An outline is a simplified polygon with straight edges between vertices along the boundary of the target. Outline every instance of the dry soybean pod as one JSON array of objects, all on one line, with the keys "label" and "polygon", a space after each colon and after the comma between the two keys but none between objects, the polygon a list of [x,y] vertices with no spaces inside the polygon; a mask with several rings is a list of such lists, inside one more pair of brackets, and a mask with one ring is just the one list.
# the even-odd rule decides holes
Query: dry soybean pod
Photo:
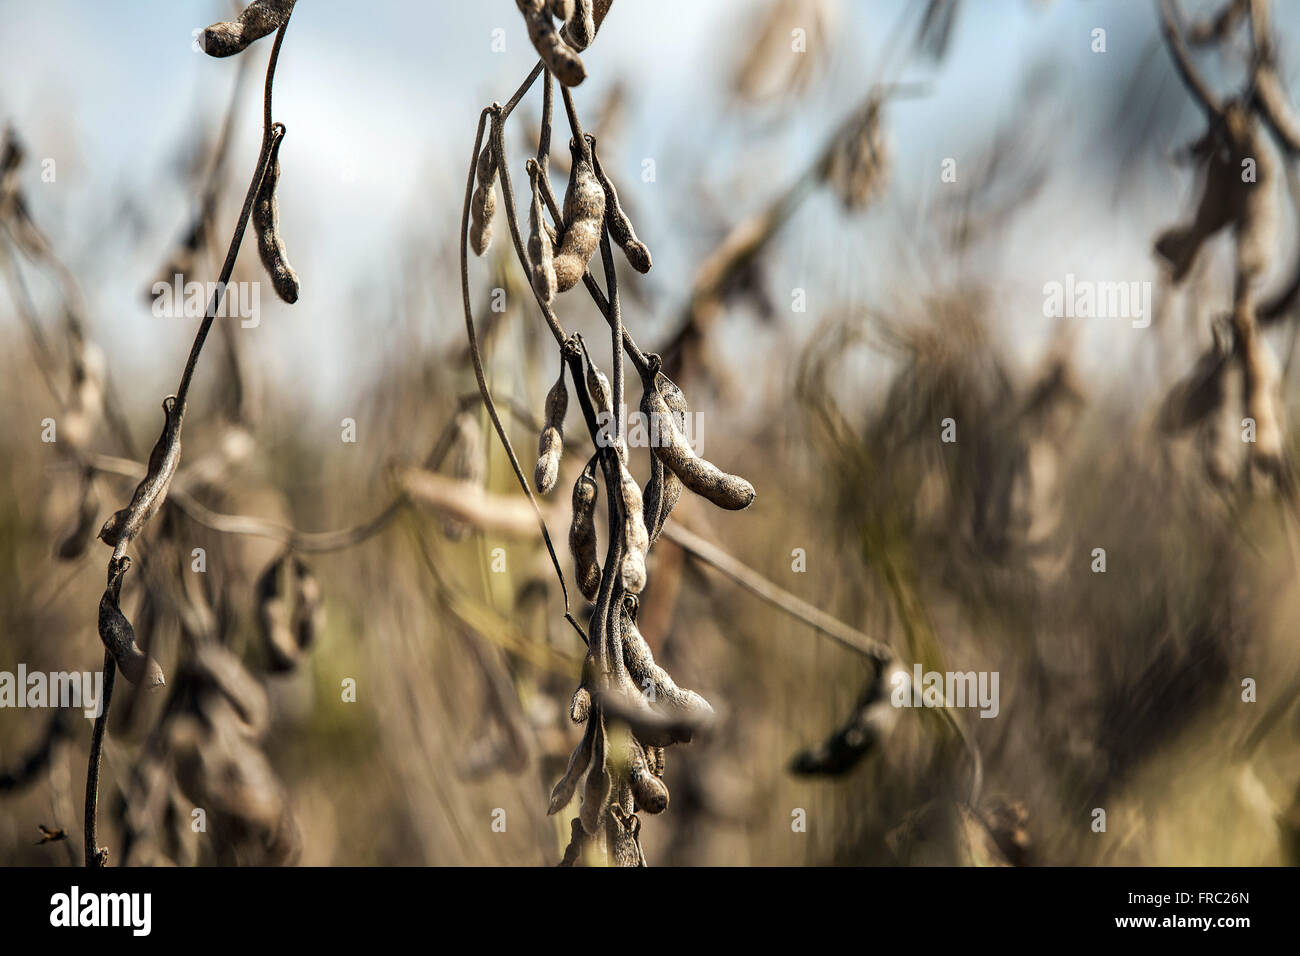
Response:
[{"label": "dry soybean pod", "polygon": [[563,424],[568,404],[568,397],[565,382],[565,365],[561,362],[559,376],[547,395],[545,406],[545,421],[539,436],[538,455],[534,478],[537,489],[540,493],[546,494],[553,490],[557,480],[559,465],[563,450]]},{"label": "dry soybean pod", "polygon": [[[491,138],[488,143],[482,148],[476,166],[476,184],[470,205],[471,221],[469,233],[469,243],[476,256],[482,256],[490,247],[492,236],[492,224],[496,207],[495,189],[498,172],[495,162]],[[494,125],[499,121],[494,114],[492,121]]]},{"label": "dry soybean pod", "polygon": [[[671,513],[679,500],[683,490],[683,485],[679,477],[673,472],[665,467],[663,479],[663,489],[659,511],[658,524],[654,534],[656,538],[661,531]],[[657,454],[654,460],[659,461]]]},{"label": "dry soybean pod", "polygon": [[582,826],[580,818],[572,818],[571,823],[571,834],[570,841],[558,866],[563,867],[574,867],[581,861],[585,848],[590,841]]},{"label": "dry soybean pod", "polygon": [[553,258],[558,292],[565,292],[579,283],[600,242],[605,208],[605,193],[575,140],[570,139],[572,163],[563,206],[564,221],[559,250]]},{"label": "dry soybean pod", "polygon": [[571,754],[564,774],[553,789],[548,806],[548,815],[552,815],[567,806],[575,793],[578,782],[591,763],[596,733],[597,720],[592,720],[588,724],[581,740]]},{"label": "dry soybean pod", "polygon": [[234,20],[215,23],[203,30],[202,45],[203,52],[214,57],[227,57],[240,52],[254,41],[270,34],[280,27],[288,17],[297,0],[254,0]]},{"label": "dry soybean pod", "polygon": [[609,230],[611,238],[619,245],[628,261],[639,273],[646,274],[651,268],[652,262],[649,250],[637,237],[630,220],[621,206],[616,188],[603,170],[596,149],[596,138],[588,133],[586,137],[590,145],[595,174],[605,194],[605,223]]},{"label": "dry soybean pod", "polygon": [[527,246],[532,283],[537,294],[547,304],[553,302],[557,289],[557,282],[553,262],[555,237],[552,229],[545,217],[545,211],[540,190],[540,167],[535,160],[529,159],[528,164],[532,195],[529,219],[530,228]]},{"label": "dry soybean pod", "polygon": [[101,598],[98,616],[98,633],[105,647],[113,656],[124,677],[132,684],[153,689],[166,683],[162,671],[155,660],[142,652],[136,645],[134,632],[130,623],[120,609],[120,594],[122,578],[132,563],[127,555],[109,561],[107,586]]},{"label": "dry soybean pod", "polygon": [[659,521],[663,502],[664,478],[666,471],[659,459],[651,453],[650,458],[650,474],[644,490],[642,515],[649,534],[651,547],[657,538],[662,526]]},{"label": "dry soybean pod", "polygon": [[[651,547],[657,539],[669,515],[680,497],[682,486],[680,481],[674,473],[666,469],[658,456],[652,453],[650,457],[650,476],[645,489],[643,514],[649,533]],[[660,357],[654,353],[647,353],[648,365],[647,374],[652,381],[661,365]],[[647,419],[642,423],[653,446],[655,439],[656,423]],[[686,409],[683,396],[677,391],[683,423]],[[670,409],[676,413],[678,409],[670,402]],[[643,376],[643,387],[646,382],[647,378]]]},{"label": "dry soybean pod", "polygon": [[661,813],[668,807],[669,795],[667,788],[661,779],[655,775],[648,762],[645,750],[632,734],[628,734],[628,784],[638,807],[648,813],[653,814]]},{"label": "dry soybean pod", "polygon": [[621,434],[611,441],[610,435],[614,420],[614,413],[612,401],[612,388],[608,378],[594,363],[588,361],[587,365],[586,382],[598,428],[596,443],[598,447],[614,446],[621,461],[625,460],[627,456]]},{"label": "dry soybean pod", "polygon": [[792,773],[803,776],[816,775],[839,776],[849,771],[884,740],[897,722],[898,709],[891,704],[889,688],[894,674],[898,673],[895,667],[882,662],[857,702],[848,719],[820,744],[800,751],[791,760],[789,768]]},{"label": "dry soybean pod", "polygon": [[571,14],[567,19],[567,26],[565,32],[565,37],[571,46],[578,51],[585,50],[593,40],[596,30],[593,0],[574,0]]},{"label": "dry soybean pod", "polygon": [[[657,354],[653,354],[650,371],[652,381],[660,392],[673,415],[673,422],[685,434],[686,424],[689,408],[684,395],[676,385],[660,371],[661,361]],[[673,471],[665,469],[663,493],[658,522],[658,527],[660,531],[679,500],[683,489],[681,481]],[[652,428],[651,433],[653,439],[655,433]],[[659,456],[653,456],[657,461]],[[653,427],[652,421],[648,426]]]},{"label": "dry soybean pod", "polygon": [[569,713],[571,720],[575,723],[582,723],[586,721],[590,713],[591,703],[591,694],[585,685],[581,685],[575,691],[571,698]]},{"label": "dry soybean pod", "polygon": [[281,123],[275,123],[272,128],[272,140],[267,168],[258,192],[252,213],[252,222],[257,236],[259,253],[277,294],[285,303],[294,304],[299,296],[299,281],[296,273],[288,262],[279,229],[276,190],[280,174],[278,154],[287,128]]},{"label": "dry soybean pod", "polygon": [[668,405],[654,382],[654,378],[647,373],[643,379],[644,389],[640,408],[652,427],[652,435],[656,436],[653,451],[681,481],[685,487],[727,510],[740,510],[752,503],[755,493],[752,485],[744,479],[727,473],[697,455],[678,429]]},{"label": "dry soybean pod", "polygon": [[598,560],[595,515],[598,487],[593,474],[598,457],[593,455],[575,482],[572,499],[572,518],[569,539],[579,590],[589,600],[595,600],[600,585],[601,571]]},{"label": "dry soybean pod", "polygon": [[105,523],[99,533],[99,538],[111,547],[124,549],[140,532],[146,523],[160,508],[179,463],[181,452],[181,427],[184,410],[177,407],[176,396],[169,396],[162,402],[165,418],[163,429],[151,452],[145,478],[137,485],[130,504],[114,513]]},{"label": "dry soybean pod", "polygon": [[591,718],[589,725],[594,728],[590,768],[587,774],[580,816],[584,829],[590,834],[595,834],[608,804],[612,783],[612,779],[607,765],[608,747],[603,714],[598,712]]},{"label": "dry soybean pod", "polygon": [[650,544],[650,539],[643,513],[643,500],[641,491],[620,457],[620,490],[624,515],[623,527],[624,543],[624,554],[621,567],[622,584],[629,594],[636,595],[642,591],[646,583],[646,559]]},{"label": "dry soybean pod", "polygon": [[568,20],[573,14],[573,0],[547,0],[547,6],[550,13],[553,17],[563,22]]},{"label": "dry soybean pod", "polygon": [[621,619],[624,662],[630,677],[640,688],[643,694],[650,696],[661,712],[666,709],[663,705],[689,720],[704,722],[712,717],[713,709],[706,699],[694,691],[679,687],[665,670],[656,663],[649,647],[625,607]]},{"label": "dry soybean pod", "polygon": [[709,722],[710,714],[693,715],[668,708],[652,706],[636,687],[625,671],[615,683],[618,687],[602,691],[600,698],[601,708],[606,717],[626,725],[636,737],[648,746],[663,746],[691,741],[696,733]]},{"label": "dry soybean pod", "polygon": [[646,749],[646,757],[648,765],[652,773],[658,777],[663,777],[666,769],[665,747],[652,747],[648,746]]},{"label": "dry soybean pod", "polygon": [[573,48],[562,39],[547,8],[547,0],[516,0],[517,6],[525,21],[531,43],[546,66],[563,85],[570,87],[580,84],[586,77],[585,68]]},{"label": "dry soybean pod", "polygon": [[290,607],[286,579],[289,559],[287,555],[274,560],[259,577],[256,586],[256,601],[258,629],[268,661],[268,669],[272,672],[285,672],[293,670],[297,666],[299,651],[291,625],[292,612]]}]

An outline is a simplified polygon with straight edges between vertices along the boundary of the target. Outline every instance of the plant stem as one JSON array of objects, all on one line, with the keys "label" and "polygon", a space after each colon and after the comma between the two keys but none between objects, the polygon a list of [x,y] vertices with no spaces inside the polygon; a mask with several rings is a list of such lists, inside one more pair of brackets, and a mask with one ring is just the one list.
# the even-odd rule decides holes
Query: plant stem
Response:
[{"label": "plant stem", "polygon": [[262,143],[258,162],[248,189],[242,209],[229,245],[220,275],[202,322],[197,332],[176,393],[177,404],[182,420],[186,409],[186,400],[198,360],[211,327],[223,301],[227,285],[232,274],[257,194],[269,163],[271,148],[274,142],[272,115],[272,92],[274,75],[283,38],[289,22],[287,18],[277,31],[268,64],[264,90],[264,123]]},{"label": "plant stem", "polygon": [[104,866],[107,861],[107,849],[99,848],[97,836],[97,805],[102,749],[109,712],[109,706],[115,681],[116,664],[111,652],[105,650],[104,663],[104,673],[101,711],[96,717],[92,733],[86,785],[84,832],[84,850],[85,866],[91,868]]},{"label": "plant stem", "polygon": [[[231,277],[256,196],[269,163],[271,147],[275,140],[272,119],[272,88],[279,53],[289,21],[288,15],[277,31],[268,63],[264,89],[264,122],[262,146],[255,172],[246,195],[241,214],[231,239],[220,277],[194,341],[176,393],[177,414],[182,423],[187,407],[187,396],[202,348],[224,297],[226,285]],[[107,851],[100,852],[96,837],[99,768],[115,672],[115,662],[109,652],[105,658],[103,706],[93,728],[88,764],[84,832],[86,866],[102,865],[107,858]],[[118,559],[128,543],[124,538],[114,549],[113,560]]]}]

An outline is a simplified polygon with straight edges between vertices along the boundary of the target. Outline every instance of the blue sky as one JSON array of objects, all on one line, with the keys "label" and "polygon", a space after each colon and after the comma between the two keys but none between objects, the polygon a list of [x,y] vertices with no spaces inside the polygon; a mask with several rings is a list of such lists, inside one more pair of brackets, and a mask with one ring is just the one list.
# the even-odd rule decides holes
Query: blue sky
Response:
[{"label": "blue sky", "polygon": [[[421,2],[302,0],[287,37],[277,78],[275,113],[290,129],[282,153],[281,219],[304,290],[294,308],[268,303],[256,346],[276,376],[288,376],[325,396],[345,395],[369,374],[365,351],[393,321],[382,289],[399,269],[411,235],[447,236],[456,232],[466,157],[480,106],[507,96],[535,60],[512,0]],[[885,204],[863,216],[847,217],[828,199],[816,198],[790,226],[770,264],[778,301],[792,286],[809,286],[811,307],[842,300],[880,301],[899,277],[895,267],[938,184],[938,163],[986,143],[997,123],[1016,118],[1028,70],[1043,62],[1056,66],[1060,88],[1049,134],[1056,182],[1008,235],[992,281],[1004,289],[1027,351],[1042,340],[1041,285],[1066,273],[1153,278],[1149,230],[1124,228],[1134,216],[1175,216],[1191,184],[1185,176],[1115,209],[1105,162],[1113,94],[1144,55],[1162,58],[1151,76],[1168,76],[1164,50],[1150,48],[1156,19],[1151,4],[1134,0],[966,0],[950,54],[938,67],[915,63],[902,76],[930,84],[928,96],[891,105],[887,123],[895,155],[894,186]],[[56,158],[57,183],[40,184],[36,163],[28,168],[35,209],[86,284],[96,324],[124,342],[156,341],[156,322],[140,295],[189,215],[191,201],[167,171],[198,116],[214,125],[231,90],[236,60],[213,60],[191,49],[191,31],[223,16],[230,5],[212,0],[0,0],[0,118],[15,121],[35,158]],[[590,79],[576,92],[580,108],[594,109],[611,82],[625,79],[632,95],[612,170],[645,217],[637,229],[651,242],[666,321],[692,262],[721,224],[698,218],[696,189],[726,190],[736,216],[751,211],[802,167],[825,133],[861,96],[873,78],[903,1],[841,0],[831,51],[825,84],[766,124],[729,115],[724,92],[734,56],[758,5],[754,0],[619,0],[598,42],[584,56]],[[189,323],[179,325],[162,355],[124,357],[148,395],[170,389],[191,336]],[[253,105],[245,112],[232,162],[239,181],[250,173],[261,131]],[[124,235],[117,216],[122,195],[134,196],[143,210],[140,235]],[[429,338],[459,334],[459,312],[430,316]],[[256,103],[268,41],[243,54],[256,60],[248,100]],[[1088,38],[1096,25],[1107,29],[1108,54],[1092,54]],[[1124,346],[1133,332],[1106,330],[1101,350]],[[656,158],[657,182],[639,182],[640,160]],[[506,29],[505,52],[490,49],[495,28]],[[771,338],[745,335],[748,348],[770,349]],[[439,299],[454,306],[459,296],[450,288]],[[1158,187],[1168,172],[1146,170]]]}]

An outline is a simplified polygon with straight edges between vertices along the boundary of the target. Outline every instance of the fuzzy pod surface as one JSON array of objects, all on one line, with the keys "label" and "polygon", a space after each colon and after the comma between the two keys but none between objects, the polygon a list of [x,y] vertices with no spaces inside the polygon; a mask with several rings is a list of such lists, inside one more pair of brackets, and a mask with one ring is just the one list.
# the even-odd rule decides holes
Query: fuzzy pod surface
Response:
[{"label": "fuzzy pod surface", "polygon": [[203,30],[201,45],[207,55],[219,58],[227,57],[243,51],[253,42],[275,31],[287,20],[297,0],[253,0],[234,20],[215,23]]},{"label": "fuzzy pod surface", "polygon": [[753,486],[743,478],[725,472],[696,454],[675,423],[673,414],[657,387],[650,383],[642,394],[641,410],[650,424],[653,438],[653,451],[686,488],[727,510],[740,510],[749,506],[756,496]]},{"label": "fuzzy pod surface", "polygon": [[517,6],[525,21],[531,43],[546,66],[564,86],[571,87],[578,85],[585,79],[586,70],[574,47],[565,42],[553,21],[546,0],[516,0]]},{"label": "fuzzy pod surface", "polygon": [[630,677],[647,697],[651,698],[653,708],[691,725],[706,726],[714,716],[713,708],[703,696],[691,690],[678,686],[663,668],[656,663],[648,644],[625,608],[620,619],[624,664]]},{"label": "fuzzy pod surface", "polygon": [[651,254],[645,244],[639,240],[629,218],[621,205],[616,187],[603,170],[596,149],[595,137],[588,135],[587,138],[590,143],[595,174],[605,194],[605,222],[611,237],[622,250],[629,263],[641,274],[648,273],[652,266]]},{"label": "fuzzy pod surface", "polygon": [[548,806],[548,815],[553,815],[569,804],[575,793],[579,782],[591,763],[597,730],[598,718],[588,722],[582,738],[571,754],[565,772],[553,789]]},{"label": "fuzzy pod surface", "polygon": [[596,24],[593,0],[572,0],[572,9],[567,21],[565,33],[568,42],[578,51],[585,50],[593,40],[596,32]]},{"label": "fuzzy pod surface", "polygon": [[563,207],[564,227],[559,249],[554,258],[554,265],[558,292],[565,292],[579,283],[600,242],[605,210],[605,192],[576,142],[570,141],[572,161]]},{"label": "fuzzy pod surface", "polygon": [[562,362],[558,379],[548,393],[545,405],[545,421],[539,436],[538,457],[534,478],[537,489],[540,493],[546,494],[553,490],[556,483],[563,450],[563,423],[567,411],[568,401],[564,367]]},{"label": "fuzzy pod surface", "polygon": [[529,232],[527,247],[531,280],[537,295],[548,305],[553,301],[557,291],[557,282],[554,266],[554,237],[550,225],[545,218],[545,211],[539,182],[540,170],[535,161],[530,161],[529,168],[532,192],[529,219]]},{"label": "fuzzy pod surface", "polygon": [[594,728],[591,765],[586,778],[580,815],[583,827],[588,834],[596,834],[602,817],[609,803],[613,780],[607,764],[608,754],[608,743],[603,713],[592,715],[589,725]]},{"label": "fuzzy pod surface", "polygon": [[669,793],[666,786],[650,767],[645,749],[633,736],[628,734],[628,782],[638,808],[650,814],[657,814],[666,810],[669,802]]},{"label": "fuzzy pod surface", "polygon": [[547,7],[551,15],[555,18],[561,21],[566,21],[572,16],[574,8],[574,0],[547,0]]},{"label": "fuzzy pod surface", "polygon": [[476,186],[472,195],[470,207],[471,219],[469,238],[471,248],[477,256],[483,256],[490,246],[492,238],[492,225],[496,208],[495,188],[498,174],[491,141],[481,151],[476,164]]},{"label": "fuzzy pod surface", "polygon": [[646,559],[650,544],[649,533],[644,519],[642,493],[625,464],[620,458],[620,490],[624,513],[623,531],[624,537],[624,555],[621,568],[621,575],[624,588],[630,594],[637,595],[644,589],[646,582]]},{"label": "fuzzy pod surface", "polygon": [[599,589],[601,574],[597,553],[597,541],[595,521],[595,512],[598,490],[593,471],[595,460],[594,456],[575,482],[572,497],[572,517],[569,538],[570,549],[573,557],[577,582],[580,592],[589,600],[595,600]]}]

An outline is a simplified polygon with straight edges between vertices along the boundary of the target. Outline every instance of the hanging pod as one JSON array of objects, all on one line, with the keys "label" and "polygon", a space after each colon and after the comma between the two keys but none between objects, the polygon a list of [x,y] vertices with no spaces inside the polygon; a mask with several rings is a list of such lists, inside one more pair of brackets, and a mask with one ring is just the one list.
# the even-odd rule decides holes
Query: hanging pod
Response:
[{"label": "hanging pod", "polygon": [[540,185],[540,168],[535,160],[529,160],[528,169],[530,175],[532,196],[530,205],[529,224],[530,229],[527,244],[531,280],[537,295],[548,305],[553,301],[557,290],[557,281],[554,268],[554,233],[546,219]]},{"label": "hanging pod", "polygon": [[101,598],[98,615],[98,632],[103,644],[115,660],[119,670],[130,683],[149,689],[165,685],[163,672],[157,662],[137,647],[133,627],[120,608],[120,595],[122,579],[132,562],[127,555],[109,561],[107,586]]},{"label": "hanging pod", "polygon": [[537,490],[545,495],[553,490],[556,483],[563,450],[563,424],[568,404],[568,397],[565,382],[565,369],[562,361],[558,378],[546,397],[544,424],[539,436],[537,461],[534,478]]},{"label": "hanging pod", "polygon": [[570,140],[572,162],[563,205],[564,227],[559,249],[553,260],[558,292],[565,292],[579,283],[600,242],[605,209],[605,193],[596,177],[592,168],[575,141]]},{"label": "hanging pod", "polygon": [[286,131],[284,124],[276,123],[273,127],[271,148],[267,168],[257,194],[252,213],[252,220],[258,243],[259,254],[277,295],[286,303],[293,304],[298,300],[300,287],[296,271],[289,265],[279,229],[277,187],[280,175],[278,153]]},{"label": "hanging pod", "polygon": [[546,0],[516,0],[517,6],[524,19],[533,46],[547,67],[563,85],[570,87],[578,85],[585,79],[586,71],[574,48],[564,41],[554,23]]},{"label": "hanging pod", "polygon": [[134,539],[162,505],[179,463],[181,454],[181,427],[184,409],[177,407],[176,396],[169,396],[161,403],[165,416],[163,429],[150,454],[145,478],[138,484],[128,506],[115,512],[104,524],[98,536],[106,544],[116,549],[125,547]]},{"label": "hanging pod", "polygon": [[755,496],[753,486],[743,478],[724,472],[708,461],[697,455],[675,423],[672,412],[660,391],[653,374],[647,374],[643,379],[644,390],[640,408],[651,428],[653,452],[681,481],[686,488],[727,510],[740,510],[750,506]]},{"label": "hanging pod", "polygon": [[297,0],[254,0],[234,20],[218,22],[203,30],[201,45],[207,55],[219,58],[227,57],[241,52],[253,42],[275,31],[287,20]]},{"label": "hanging pod", "polygon": [[570,549],[573,557],[578,587],[582,594],[589,600],[595,600],[599,589],[601,574],[597,553],[597,539],[595,523],[595,511],[598,493],[598,487],[594,477],[595,457],[593,455],[575,482],[572,497],[572,515],[569,539]]},{"label": "hanging pod", "polygon": [[482,256],[490,246],[492,238],[492,224],[496,207],[495,188],[498,174],[490,136],[488,142],[481,151],[476,164],[476,186],[472,196],[470,205],[471,221],[469,233],[469,240],[471,248],[477,256]]},{"label": "hanging pod", "polygon": [[652,263],[650,252],[643,242],[638,239],[628,216],[621,206],[616,188],[613,183],[603,171],[596,149],[596,140],[594,136],[586,135],[590,146],[595,175],[605,194],[605,222],[611,237],[622,250],[629,263],[640,273],[645,274],[651,269]]}]

